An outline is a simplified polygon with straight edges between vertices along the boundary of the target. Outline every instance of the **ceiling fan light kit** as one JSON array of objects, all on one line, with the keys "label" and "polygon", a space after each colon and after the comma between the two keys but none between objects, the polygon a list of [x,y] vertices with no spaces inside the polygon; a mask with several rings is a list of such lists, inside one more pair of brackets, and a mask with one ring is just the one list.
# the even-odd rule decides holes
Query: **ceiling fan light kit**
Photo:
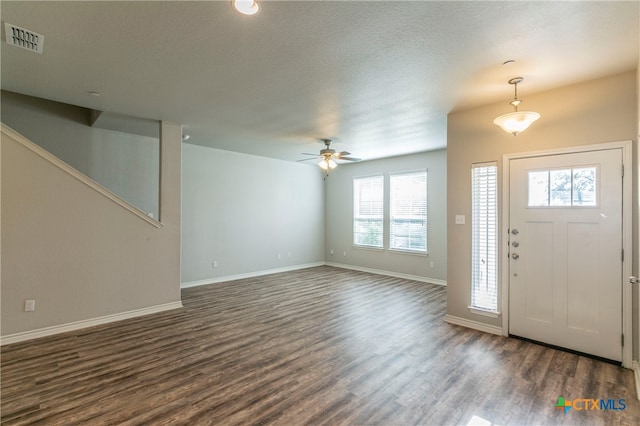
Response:
[{"label": "ceiling fan light kit", "polygon": [[529,111],[518,111],[518,106],[523,102],[517,98],[517,85],[523,81],[523,77],[516,77],[509,80],[508,83],[514,85],[514,99],[509,103],[514,107],[514,112],[508,113],[495,118],[493,122],[504,130],[505,132],[510,133],[516,136],[521,132],[525,130],[534,122],[540,118],[540,113]]},{"label": "ceiling fan light kit", "polygon": [[337,167],[337,163],[330,158],[326,158],[322,160],[317,164],[322,168],[322,169],[326,171],[326,170],[333,169]]},{"label": "ceiling fan light kit", "polygon": [[325,144],[325,148],[321,150],[319,154],[303,153],[301,154],[315,157],[312,158],[297,160],[298,162],[307,161],[319,158],[320,162],[317,164],[324,172],[326,178],[329,170],[335,169],[338,165],[335,160],[341,160],[355,162],[361,161],[361,158],[350,157],[351,153],[346,151],[337,152],[330,147],[332,140],[330,139],[323,139],[319,140]]}]

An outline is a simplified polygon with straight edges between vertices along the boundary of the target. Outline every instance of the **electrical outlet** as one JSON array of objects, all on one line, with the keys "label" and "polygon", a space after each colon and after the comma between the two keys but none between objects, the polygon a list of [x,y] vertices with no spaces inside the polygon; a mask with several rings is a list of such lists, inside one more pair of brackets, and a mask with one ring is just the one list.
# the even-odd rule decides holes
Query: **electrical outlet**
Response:
[{"label": "electrical outlet", "polygon": [[343,251],[343,257],[346,257],[347,256],[347,252],[345,251]]},{"label": "electrical outlet", "polygon": [[434,268],[434,261],[430,261],[429,263],[429,267],[432,268]]},{"label": "electrical outlet", "polygon": [[291,259],[292,257],[292,256],[291,252],[288,252],[288,258]]},{"label": "electrical outlet", "polygon": [[330,251],[330,255],[334,255],[334,251],[332,248]]},{"label": "electrical outlet", "polygon": [[218,262],[217,260],[213,260],[212,264],[213,268],[217,268],[218,266]]},{"label": "electrical outlet", "polygon": [[281,260],[282,256],[281,253],[278,253],[277,258],[279,260]]},{"label": "electrical outlet", "polygon": [[28,299],[30,300],[25,300],[24,305],[24,311],[27,312],[35,311],[35,300],[33,299]]}]

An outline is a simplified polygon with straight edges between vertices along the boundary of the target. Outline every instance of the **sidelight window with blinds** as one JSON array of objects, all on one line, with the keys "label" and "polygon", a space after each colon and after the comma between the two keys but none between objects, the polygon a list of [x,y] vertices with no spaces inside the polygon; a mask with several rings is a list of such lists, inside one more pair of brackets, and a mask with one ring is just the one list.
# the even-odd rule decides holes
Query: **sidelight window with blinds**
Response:
[{"label": "sidelight window with blinds", "polygon": [[497,162],[476,164],[472,165],[472,269],[471,308],[493,312],[497,312],[498,303],[498,280],[497,253],[498,247],[497,240],[498,236],[497,209]]},{"label": "sidelight window with blinds", "polygon": [[423,253],[427,253],[427,171],[422,171],[390,175],[390,203],[389,246],[390,250],[396,250]]}]

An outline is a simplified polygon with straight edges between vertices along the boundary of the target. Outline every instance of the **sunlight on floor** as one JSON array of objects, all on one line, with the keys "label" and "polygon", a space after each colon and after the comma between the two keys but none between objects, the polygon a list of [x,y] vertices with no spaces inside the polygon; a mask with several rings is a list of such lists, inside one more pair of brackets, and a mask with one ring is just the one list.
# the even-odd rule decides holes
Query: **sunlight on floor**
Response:
[{"label": "sunlight on floor", "polygon": [[474,415],[467,424],[467,426],[498,426],[496,425],[495,425],[490,421],[482,418],[476,415]]}]

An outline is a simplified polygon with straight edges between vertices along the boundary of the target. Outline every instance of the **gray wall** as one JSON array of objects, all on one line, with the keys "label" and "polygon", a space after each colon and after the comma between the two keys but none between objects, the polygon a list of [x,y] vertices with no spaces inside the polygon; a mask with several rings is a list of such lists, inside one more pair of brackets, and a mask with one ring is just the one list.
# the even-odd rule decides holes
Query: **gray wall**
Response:
[{"label": "gray wall", "polygon": [[[137,216],[30,150],[3,132],[1,143],[1,249],[2,254],[1,285],[1,336],[10,335],[180,302],[179,274],[180,256],[180,162],[181,126],[162,122],[162,182],[162,227],[158,228]],[[36,299],[36,312],[23,312],[25,299]]]},{"label": "gray wall", "polygon": [[89,126],[89,113],[87,109],[10,92],[1,91],[2,122],[6,124],[139,209],[158,218],[159,188],[159,140],[153,137],[127,133]]},{"label": "gray wall", "polygon": [[[186,284],[231,276],[291,267],[324,261],[324,199],[322,175],[317,167],[198,146],[183,143],[182,226],[182,283]],[[218,267],[212,267],[215,259]]]},{"label": "gray wall", "polygon": [[[542,117],[528,129],[516,137],[506,133],[492,123],[494,117],[509,111],[505,102],[449,114],[448,119],[447,171],[448,177],[448,262],[447,313],[452,316],[501,327],[501,320],[474,314],[469,311],[471,264],[471,226],[454,225],[455,214],[465,214],[469,219],[471,212],[471,188],[470,169],[473,162],[497,161],[499,169],[499,194],[502,194],[502,156],[506,154],[626,140],[634,140],[634,157],[637,151],[638,107],[636,96],[636,71],[626,73],[529,96],[523,85],[520,96],[525,102],[523,109],[538,111]],[[635,218],[637,214],[638,200],[636,195],[633,201]],[[634,247],[637,247],[637,230],[635,230]],[[504,218],[500,217],[498,222],[504,225]],[[503,208],[500,202],[499,211],[500,216]],[[637,261],[633,269],[637,271]]]},{"label": "gray wall", "polygon": [[[446,200],[447,194],[446,166],[447,154],[445,150],[417,154],[342,165],[332,171],[326,180],[326,229],[325,258],[327,262],[363,268],[373,269],[434,279],[441,283],[447,280]],[[428,256],[395,252],[387,250],[373,250],[353,247],[352,227],[353,217],[353,178],[383,173],[386,177],[390,173],[416,170],[426,168],[428,172]],[[388,178],[385,178],[385,210],[386,214],[385,233],[388,233]],[[385,235],[385,247],[388,247],[388,235]],[[431,261],[434,265],[433,269],[429,267]],[[332,249],[334,254],[329,254]]]}]

